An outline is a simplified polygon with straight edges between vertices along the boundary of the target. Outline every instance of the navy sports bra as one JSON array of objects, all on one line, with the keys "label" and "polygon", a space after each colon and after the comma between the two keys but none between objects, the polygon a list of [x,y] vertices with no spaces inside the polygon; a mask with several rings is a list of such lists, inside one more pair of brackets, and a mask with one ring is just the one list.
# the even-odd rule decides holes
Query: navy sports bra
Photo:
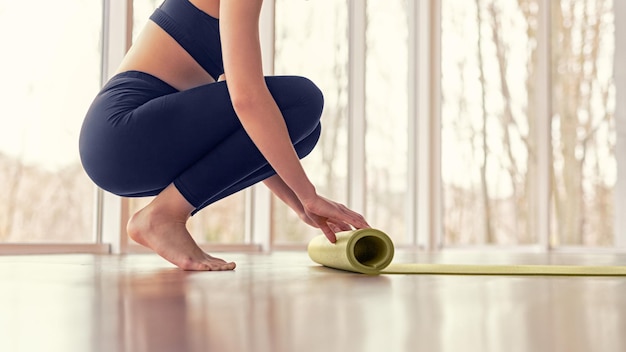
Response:
[{"label": "navy sports bra", "polygon": [[219,24],[219,20],[211,16],[199,9],[187,0],[165,0],[155,11],[149,18],[164,30],[180,44],[200,65],[209,74],[217,81],[219,76],[224,73],[220,36]]}]

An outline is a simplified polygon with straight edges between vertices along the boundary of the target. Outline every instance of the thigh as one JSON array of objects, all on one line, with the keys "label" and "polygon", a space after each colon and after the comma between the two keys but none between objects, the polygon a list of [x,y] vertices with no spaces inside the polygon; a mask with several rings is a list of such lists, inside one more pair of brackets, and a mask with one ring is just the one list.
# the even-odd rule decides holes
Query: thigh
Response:
[{"label": "thigh", "polygon": [[[232,106],[226,82],[217,82],[157,98],[137,108],[133,114],[132,122],[138,134],[137,138],[146,139],[154,143],[152,151],[156,162],[163,156],[177,156],[181,160],[194,160],[200,158],[235,132],[243,128]],[[283,115],[294,144],[311,133],[318,126],[323,103],[323,99],[318,88],[306,78],[291,76],[266,77],[267,85]],[[166,143],[155,143],[159,141]]]},{"label": "thigh", "polygon": [[[108,171],[115,179],[109,187],[115,193],[128,196],[157,194],[177,177],[196,163],[203,159],[236,132],[240,134],[243,128],[232,106],[226,82],[217,82],[187,90],[161,96],[149,101],[130,112],[124,119],[124,123],[117,123],[109,143],[116,144],[114,157],[108,156],[107,160],[114,158],[115,162],[107,166]],[[303,139],[315,130],[319,123],[323,100],[319,91],[309,80],[299,77],[268,77],[266,81],[269,89],[282,112],[294,144]],[[214,165],[215,172],[219,172],[219,165]]]}]

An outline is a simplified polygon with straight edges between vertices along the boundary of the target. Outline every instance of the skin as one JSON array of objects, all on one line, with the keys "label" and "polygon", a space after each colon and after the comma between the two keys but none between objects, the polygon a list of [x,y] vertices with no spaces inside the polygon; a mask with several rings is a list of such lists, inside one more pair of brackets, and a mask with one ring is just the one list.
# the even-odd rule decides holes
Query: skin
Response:
[{"label": "skin", "polygon": [[[220,19],[220,27],[225,74],[220,79],[228,78],[228,87],[235,111],[247,133],[277,173],[264,181],[265,185],[306,223],[321,230],[332,243],[336,241],[335,232],[369,227],[363,216],[338,203],[320,196],[306,174],[290,141],[286,125],[279,109],[266,86],[263,74],[259,36],[259,18],[262,0],[191,0],[192,4],[212,16]],[[180,193],[174,185],[170,183],[152,202],[132,216],[127,227],[128,235],[137,242],[153,250],[165,259],[184,270],[234,270],[235,263],[216,258],[202,251],[187,230],[186,224],[194,208]],[[152,74],[180,90],[184,90],[214,82],[213,78],[202,69],[200,65],[165,32],[153,22],[148,23],[119,67],[118,72],[137,70]]]}]

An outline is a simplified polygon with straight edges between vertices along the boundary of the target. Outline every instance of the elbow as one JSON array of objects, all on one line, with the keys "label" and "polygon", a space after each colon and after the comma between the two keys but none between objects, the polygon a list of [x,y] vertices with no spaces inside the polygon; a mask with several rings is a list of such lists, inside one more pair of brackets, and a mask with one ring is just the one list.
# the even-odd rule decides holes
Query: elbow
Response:
[{"label": "elbow", "polygon": [[262,105],[268,101],[268,99],[273,101],[273,98],[266,84],[264,76],[247,76],[241,77],[235,73],[231,74],[224,74],[228,76],[226,82],[228,92],[230,96],[231,103],[236,113],[253,111],[258,109]]},{"label": "elbow", "polygon": [[255,102],[255,98],[251,96],[238,94],[234,95],[231,94],[231,101],[234,111],[238,114],[249,111],[254,109]]},{"label": "elbow", "polygon": [[258,110],[260,108],[268,101],[268,98],[273,99],[269,93],[263,94],[263,90],[255,90],[247,89],[245,90],[236,90],[230,92],[231,100],[232,105],[235,112],[240,116],[247,113]]}]

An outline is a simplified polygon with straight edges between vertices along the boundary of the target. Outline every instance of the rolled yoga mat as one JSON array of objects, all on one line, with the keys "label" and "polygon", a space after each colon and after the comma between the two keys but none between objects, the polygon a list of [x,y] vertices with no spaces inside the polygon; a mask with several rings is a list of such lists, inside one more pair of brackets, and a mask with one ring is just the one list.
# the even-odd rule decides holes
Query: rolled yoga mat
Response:
[{"label": "rolled yoga mat", "polygon": [[308,254],[313,261],[327,267],[348,271],[372,275],[381,274],[443,274],[466,275],[526,275],[549,276],[626,276],[626,266],[587,266],[565,265],[485,265],[451,264],[394,263],[392,263],[394,252],[393,242],[384,232],[374,229],[359,229],[361,230],[348,231],[337,233],[337,240],[335,244],[330,243],[324,235],[317,236],[308,244]]}]

